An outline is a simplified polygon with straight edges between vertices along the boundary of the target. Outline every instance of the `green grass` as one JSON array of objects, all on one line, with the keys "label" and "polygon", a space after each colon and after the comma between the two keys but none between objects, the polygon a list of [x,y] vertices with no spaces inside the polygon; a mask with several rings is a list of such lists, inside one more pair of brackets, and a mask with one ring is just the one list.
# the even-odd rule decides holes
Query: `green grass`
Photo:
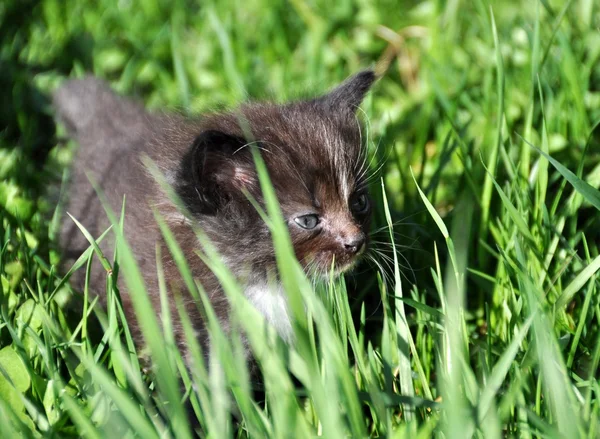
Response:
[{"label": "green grass", "polygon": [[[0,253],[0,421],[2,437],[215,437],[524,437],[598,437],[599,429],[600,302],[598,272],[600,265],[600,5],[590,0],[524,2],[394,1],[162,1],[4,0],[0,5]],[[89,291],[73,292],[58,265],[54,186],[58,187],[74,148],[56,141],[47,96],[63,80],[89,71],[109,80],[118,91],[140,97],[151,108],[175,108],[194,114],[252,98],[282,101],[326,90],[350,74],[379,62],[387,71],[363,106],[373,173],[371,189],[375,202],[373,246],[375,263],[363,262],[352,276],[314,288],[293,259],[288,237],[265,173],[261,176],[281,274],[291,305],[296,343],[287,347],[264,323],[206,242],[201,253],[219,277],[230,300],[236,324],[228,336],[220,331],[208,302],[166,227],[162,229],[187,285],[204,309],[217,349],[211,365],[206,364],[182,304],[178,307],[195,367],[188,370],[175,347],[167,311],[155,319],[121,226],[122,213],[111,213],[120,256],[102,255],[94,242],[76,265],[83,271],[98,256],[111,271],[107,278],[108,307],[100,307]],[[149,342],[143,353],[135,350],[115,285],[117,275],[125,280]],[[264,378],[260,394],[244,360],[239,330],[245,331]],[[152,355],[155,373],[137,356]]]}]

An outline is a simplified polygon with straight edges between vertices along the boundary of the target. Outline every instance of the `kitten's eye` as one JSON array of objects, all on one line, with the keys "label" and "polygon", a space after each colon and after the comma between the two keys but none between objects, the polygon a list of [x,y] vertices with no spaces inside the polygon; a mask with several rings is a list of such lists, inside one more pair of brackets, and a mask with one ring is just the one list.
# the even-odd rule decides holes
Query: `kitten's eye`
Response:
[{"label": "kitten's eye", "polygon": [[319,221],[319,219],[317,215],[313,214],[306,214],[308,215],[303,215],[295,218],[294,220],[301,228],[306,229],[308,230],[313,229],[318,225]]},{"label": "kitten's eye", "polygon": [[351,205],[350,205],[352,212],[360,214],[360,213],[364,213],[368,210],[369,206],[369,202],[368,198],[366,194],[362,193],[363,194],[358,194],[353,197],[351,201]]}]

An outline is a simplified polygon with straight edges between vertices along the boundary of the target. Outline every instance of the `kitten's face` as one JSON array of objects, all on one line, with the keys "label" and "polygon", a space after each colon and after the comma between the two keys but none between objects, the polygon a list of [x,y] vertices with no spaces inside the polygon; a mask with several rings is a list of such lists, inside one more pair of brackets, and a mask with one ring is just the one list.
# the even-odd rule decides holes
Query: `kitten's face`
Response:
[{"label": "kitten's face", "polygon": [[[282,125],[271,126],[268,142],[287,152],[287,159],[282,159],[276,149],[262,154],[269,170],[290,234],[296,255],[308,273],[321,274],[334,270],[338,274],[350,268],[366,248],[371,207],[365,180],[367,168],[359,126],[356,119],[335,119],[326,114],[320,114],[300,104]],[[291,118],[294,122],[283,126]],[[270,122],[275,123],[276,117]]]},{"label": "kitten's face", "polygon": [[[250,149],[257,146],[266,165],[288,227],[296,255],[308,274],[321,276],[333,271],[338,274],[352,267],[366,248],[371,207],[365,180],[367,168],[359,123],[354,112],[375,78],[372,72],[364,72],[351,78],[330,93],[318,99],[283,105],[251,105],[240,109],[246,130],[240,130],[239,115],[219,115],[210,120],[183,163],[181,180],[187,182],[178,189],[191,211],[199,215],[200,222],[218,242],[227,259],[239,264],[259,265],[273,260],[273,252],[268,228],[248,201],[245,191],[261,202],[261,194]],[[237,240],[226,237],[237,236]]]},{"label": "kitten's face", "polygon": [[338,274],[352,267],[359,257],[364,251],[367,245],[368,225],[371,207],[369,197],[366,188],[360,185],[355,186],[351,180],[348,185],[348,191],[340,190],[340,186],[331,186],[326,182],[319,182],[315,184],[313,195],[314,202],[305,204],[304,209],[297,211],[284,211],[297,258],[305,268],[308,273],[323,274],[333,270]]},{"label": "kitten's face", "polygon": [[307,204],[304,210],[296,212],[286,212],[286,218],[297,258],[309,274],[323,275],[333,270],[338,274],[351,268],[365,249],[367,244],[367,231],[370,213],[370,202],[366,189],[361,187],[353,188],[347,197],[338,193],[333,193],[332,188],[323,185],[315,192],[315,199],[321,201],[311,204]]}]

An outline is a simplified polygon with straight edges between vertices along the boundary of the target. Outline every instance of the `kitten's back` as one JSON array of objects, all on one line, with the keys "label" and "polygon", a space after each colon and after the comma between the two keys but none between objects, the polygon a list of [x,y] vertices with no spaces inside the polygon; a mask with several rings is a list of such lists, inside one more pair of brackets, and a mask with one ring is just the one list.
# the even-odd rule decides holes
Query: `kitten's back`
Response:
[{"label": "kitten's back", "polygon": [[106,82],[93,77],[87,77],[83,79],[70,80],[64,83],[54,94],[53,103],[61,120],[65,123],[71,137],[76,139],[85,153],[78,157],[79,162],[87,157],[101,159],[116,151],[129,149],[142,132],[150,128],[151,116],[142,106],[133,100],[121,97],[114,93]]},{"label": "kitten's back", "polygon": [[[109,227],[109,221],[89,178],[94,180],[102,190],[113,210],[119,212],[123,197],[127,193],[127,215],[130,219],[134,216],[147,217],[149,210],[142,200],[146,198],[147,183],[148,177],[139,162],[139,153],[148,147],[149,141],[154,135],[153,121],[154,117],[135,101],[116,95],[105,82],[93,77],[67,81],[54,94],[53,102],[59,117],[64,123],[70,136],[79,144],[71,169],[66,211],[82,223],[96,239]],[[68,267],[90,245],[72,220],[68,217],[63,219],[60,240]],[[92,272],[92,284],[101,285],[104,274],[98,265]],[[113,249],[112,239],[108,238],[100,245],[107,257],[111,258]],[[83,272],[74,279],[76,285],[81,286],[83,278]],[[134,239],[134,246],[144,245],[145,240]]]}]

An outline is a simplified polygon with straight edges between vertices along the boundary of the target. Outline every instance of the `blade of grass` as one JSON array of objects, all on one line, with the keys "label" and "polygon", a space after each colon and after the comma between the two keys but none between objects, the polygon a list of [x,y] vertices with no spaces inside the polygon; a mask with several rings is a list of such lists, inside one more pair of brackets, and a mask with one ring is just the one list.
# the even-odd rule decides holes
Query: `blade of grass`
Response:
[{"label": "blade of grass", "polygon": [[600,210],[600,191],[596,189],[580,178],[551,156],[534,145],[521,137],[521,139],[547,159],[555,168],[575,189],[579,193],[591,204],[596,208]]}]

